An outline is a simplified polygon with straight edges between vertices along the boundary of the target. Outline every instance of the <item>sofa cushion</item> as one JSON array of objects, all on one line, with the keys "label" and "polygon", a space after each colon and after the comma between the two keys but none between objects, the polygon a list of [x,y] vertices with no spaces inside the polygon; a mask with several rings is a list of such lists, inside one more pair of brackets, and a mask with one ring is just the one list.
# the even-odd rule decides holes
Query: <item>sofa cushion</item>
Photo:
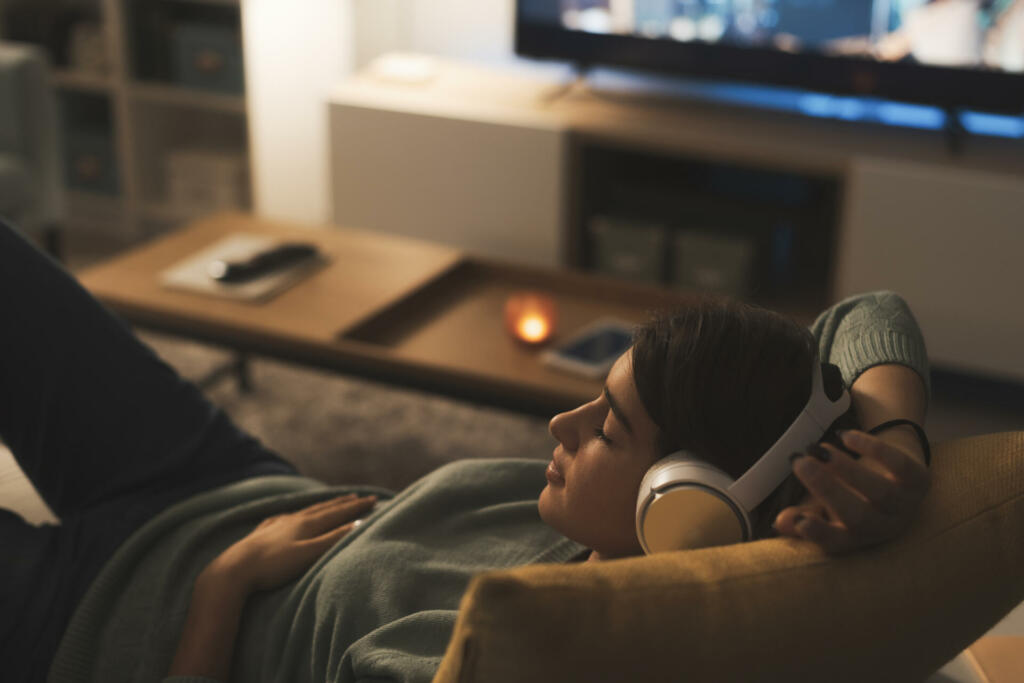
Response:
[{"label": "sofa cushion", "polygon": [[982,635],[1024,597],[1024,431],[962,439],[935,446],[932,488],[912,529],[895,541],[846,557],[829,557],[807,542],[784,539],[580,565],[539,565],[482,574],[471,583],[435,683],[501,683],[505,681],[747,681],[758,680],[899,681],[922,680]]},{"label": "sofa cushion", "polygon": [[12,155],[0,154],[0,216],[14,218],[31,203],[31,182],[29,173],[23,162]]}]

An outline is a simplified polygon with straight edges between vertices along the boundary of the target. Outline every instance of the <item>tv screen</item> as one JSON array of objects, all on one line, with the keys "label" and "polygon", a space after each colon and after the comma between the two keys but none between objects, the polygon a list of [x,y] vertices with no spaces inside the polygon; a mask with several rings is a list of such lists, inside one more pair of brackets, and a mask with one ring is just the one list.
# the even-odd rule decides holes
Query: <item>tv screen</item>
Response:
[{"label": "tv screen", "polygon": [[525,56],[566,59],[586,65],[603,64],[643,68],[696,76],[801,87],[826,92],[870,95],[949,107],[1017,113],[1024,113],[1024,0],[517,0],[516,51]]}]

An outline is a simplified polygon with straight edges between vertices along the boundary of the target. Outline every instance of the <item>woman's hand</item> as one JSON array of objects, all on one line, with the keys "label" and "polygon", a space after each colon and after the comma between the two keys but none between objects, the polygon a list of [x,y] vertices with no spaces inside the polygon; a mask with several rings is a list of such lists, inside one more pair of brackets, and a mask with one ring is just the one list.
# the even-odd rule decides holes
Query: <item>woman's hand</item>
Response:
[{"label": "woman's hand", "polygon": [[857,460],[833,445],[823,443],[820,450],[794,458],[793,472],[809,491],[809,497],[803,503],[782,510],[776,518],[774,527],[782,535],[806,539],[818,544],[830,553],[844,553],[891,540],[904,532],[914,518],[930,484],[930,476],[919,447],[898,428],[877,436],[853,430],[842,433],[841,440],[847,449],[861,455]]},{"label": "woman's hand", "polygon": [[351,494],[315,504],[299,511],[268,518],[246,536],[228,548],[207,567],[205,573],[229,577],[249,593],[278,587],[299,576],[340,539],[353,529],[358,518],[371,510],[376,502],[376,496],[360,497]]},{"label": "woman's hand", "polygon": [[216,680],[227,680],[230,674],[234,645],[242,612],[248,598],[253,592],[277,587],[299,576],[335,543],[352,529],[357,518],[371,509],[377,500],[374,496],[359,498],[352,494],[314,504],[297,512],[269,517],[245,537],[228,548],[200,573],[195,582],[189,608],[168,676],[200,676]]}]

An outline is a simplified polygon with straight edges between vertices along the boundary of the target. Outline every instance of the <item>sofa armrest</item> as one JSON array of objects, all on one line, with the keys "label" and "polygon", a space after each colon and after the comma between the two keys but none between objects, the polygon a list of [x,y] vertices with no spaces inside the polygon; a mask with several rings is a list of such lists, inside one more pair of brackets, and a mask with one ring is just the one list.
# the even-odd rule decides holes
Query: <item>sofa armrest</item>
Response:
[{"label": "sofa armrest", "polygon": [[581,565],[539,565],[486,573],[476,578],[465,593],[456,627],[434,683],[527,681],[741,681],[760,680],[899,681],[922,680],[968,646],[1024,599],[1024,433],[1013,432],[953,441],[934,448],[933,486],[914,525],[902,538],[870,550],[839,558],[828,557],[808,543],[785,539]]}]

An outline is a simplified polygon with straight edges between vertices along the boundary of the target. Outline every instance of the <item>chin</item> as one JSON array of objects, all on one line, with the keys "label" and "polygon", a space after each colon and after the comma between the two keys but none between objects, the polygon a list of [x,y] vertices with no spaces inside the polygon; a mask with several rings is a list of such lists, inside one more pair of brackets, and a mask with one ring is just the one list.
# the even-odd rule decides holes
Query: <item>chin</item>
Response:
[{"label": "chin", "polygon": [[539,515],[543,522],[550,526],[561,533],[565,533],[562,527],[558,522],[557,506],[552,498],[551,486],[546,486],[539,495],[537,507]]},{"label": "chin", "polygon": [[539,515],[544,522],[550,524],[549,520],[550,508],[550,503],[548,495],[549,493],[549,487],[545,487],[540,494],[538,498],[537,505]]}]

